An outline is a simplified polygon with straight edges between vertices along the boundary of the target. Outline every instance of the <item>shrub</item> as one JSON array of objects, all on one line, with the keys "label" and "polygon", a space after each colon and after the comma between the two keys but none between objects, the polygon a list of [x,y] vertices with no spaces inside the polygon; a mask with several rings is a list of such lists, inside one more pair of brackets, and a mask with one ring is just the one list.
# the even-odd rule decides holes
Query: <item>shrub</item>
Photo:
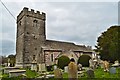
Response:
[{"label": "shrub", "polygon": [[82,64],[83,67],[89,67],[89,61],[91,58],[91,57],[87,55],[84,55],[80,56],[78,60],[78,65],[79,63]]},{"label": "shrub", "polygon": [[62,69],[64,69],[65,66],[69,66],[68,65],[70,61],[70,59],[66,56],[62,56],[58,58],[58,62],[57,66]]}]

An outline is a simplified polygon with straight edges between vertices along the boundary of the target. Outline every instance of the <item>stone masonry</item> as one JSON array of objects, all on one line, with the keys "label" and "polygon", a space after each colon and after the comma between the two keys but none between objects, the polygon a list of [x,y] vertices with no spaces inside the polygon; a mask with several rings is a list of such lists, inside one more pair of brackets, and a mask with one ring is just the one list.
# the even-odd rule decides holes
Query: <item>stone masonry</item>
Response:
[{"label": "stone masonry", "polygon": [[[37,64],[44,63],[47,65],[47,61],[49,63],[48,59],[52,57],[53,57],[53,59],[52,61],[59,55],[63,53],[68,53],[69,51],[76,52],[79,54],[83,53],[83,54],[87,52],[91,55],[91,51],[92,51],[90,47],[83,46],[81,45],[77,45],[73,43],[68,42],[64,42],[51,40],[47,40],[46,37],[45,27],[46,15],[45,13],[37,11],[35,12],[32,8],[29,12],[28,8],[24,7],[23,9],[17,17],[17,30],[16,47],[16,66],[21,66],[23,67],[30,66],[33,60],[36,60]],[[49,54],[53,54],[54,55],[49,55]],[[50,56],[47,56],[48,55]]]}]

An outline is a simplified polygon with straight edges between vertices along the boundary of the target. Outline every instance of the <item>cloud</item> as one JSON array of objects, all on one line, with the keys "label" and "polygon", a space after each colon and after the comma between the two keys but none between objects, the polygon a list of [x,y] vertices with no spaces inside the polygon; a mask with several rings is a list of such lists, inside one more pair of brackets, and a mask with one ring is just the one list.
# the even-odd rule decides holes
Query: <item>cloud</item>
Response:
[{"label": "cloud", "polygon": [[[47,39],[60,40],[64,41],[68,41],[73,42],[77,44],[82,44],[94,46],[96,42],[97,37],[101,34],[100,33],[104,31],[112,25],[117,24],[118,16],[118,9],[117,2],[77,2],[54,2],[55,3],[47,2],[23,2],[19,2],[19,4],[16,0],[15,2],[5,2],[5,3],[8,8],[13,14],[16,17],[22,9],[23,7],[27,7],[44,12],[47,14],[46,27],[46,29]],[[1,40],[3,45],[2,48],[3,55],[4,54],[8,54],[13,53],[15,54],[16,33],[16,22],[13,18],[6,10],[3,6],[0,10],[2,9],[2,19],[0,19],[2,23],[2,31],[0,31],[0,33],[3,36]]]},{"label": "cloud", "polygon": [[3,0],[6,2],[118,2],[120,0],[113,0],[115,1],[111,0]]},{"label": "cloud", "polygon": [[2,50],[2,55],[6,55],[15,53],[15,42],[8,40],[4,40],[0,41],[2,42],[2,49],[1,52]]}]

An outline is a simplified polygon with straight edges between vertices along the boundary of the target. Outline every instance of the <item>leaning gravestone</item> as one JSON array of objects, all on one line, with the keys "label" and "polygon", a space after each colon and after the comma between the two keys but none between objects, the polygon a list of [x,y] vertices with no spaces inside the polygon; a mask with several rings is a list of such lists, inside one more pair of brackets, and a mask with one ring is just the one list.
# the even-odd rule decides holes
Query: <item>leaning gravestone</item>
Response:
[{"label": "leaning gravestone", "polygon": [[94,71],[92,69],[88,69],[90,70],[87,70],[87,77],[90,78],[94,78],[95,76],[94,75]]},{"label": "leaning gravestone", "polygon": [[54,77],[57,78],[62,78],[62,73],[60,69],[58,68],[54,70]]},{"label": "leaning gravestone", "polygon": [[109,71],[111,74],[115,74],[116,72],[116,68],[115,67],[111,67],[109,70]]}]

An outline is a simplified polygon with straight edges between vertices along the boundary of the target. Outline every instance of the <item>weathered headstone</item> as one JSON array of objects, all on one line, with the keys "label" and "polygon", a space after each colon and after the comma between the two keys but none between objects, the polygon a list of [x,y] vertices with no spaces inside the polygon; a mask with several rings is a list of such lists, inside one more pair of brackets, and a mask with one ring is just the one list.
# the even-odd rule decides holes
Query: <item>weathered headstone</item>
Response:
[{"label": "weathered headstone", "polygon": [[87,70],[87,77],[90,78],[94,78],[95,77],[94,72],[92,69],[88,69],[90,70]]},{"label": "weathered headstone", "polygon": [[108,73],[109,69],[109,62],[107,61],[102,61],[103,67],[105,72],[106,70]]},{"label": "weathered headstone", "polygon": [[120,65],[119,61],[115,61],[113,65],[111,66],[115,67],[119,67]]},{"label": "weathered headstone", "polygon": [[90,68],[94,68],[94,63],[92,59],[90,59],[89,62],[89,66]]},{"label": "weathered headstone", "polygon": [[78,78],[78,72],[77,74],[78,69],[77,71],[77,65],[74,61],[74,60],[71,59],[71,61],[68,65],[68,77],[71,78]]},{"label": "weathered headstone", "polygon": [[60,69],[58,68],[54,70],[54,77],[57,78],[62,78],[62,73]]},{"label": "weathered headstone", "polygon": [[82,70],[82,64],[78,64],[78,70]]},{"label": "weathered headstone", "polygon": [[41,72],[46,71],[46,69],[45,64],[40,64],[38,65],[39,67],[39,71]]},{"label": "weathered headstone", "polygon": [[8,61],[7,66],[10,67],[10,58],[8,58]]},{"label": "weathered headstone", "polygon": [[9,71],[9,77],[15,77],[20,76],[24,74],[25,74],[26,70],[13,70]]},{"label": "weathered headstone", "polygon": [[9,73],[9,71],[15,70],[19,70],[19,68],[15,67],[5,67],[4,69],[4,73]]},{"label": "weathered headstone", "polygon": [[116,72],[116,68],[115,67],[111,67],[109,70],[109,71],[111,74],[115,74]]},{"label": "weathered headstone", "polygon": [[68,66],[65,66],[64,68],[64,72],[68,72]]},{"label": "weathered headstone", "polygon": [[102,59],[100,62],[100,67],[103,68],[104,68],[103,61]]},{"label": "weathered headstone", "polygon": [[98,63],[97,59],[94,59],[93,62],[94,67],[92,68],[94,69],[98,67]]},{"label": "weathered headstone", "polygon": [[54,70],[58,68],[56,67],[58,66],[54,65]]},{"label": "weathered headstone", "polygon": [[37,71],[37,62],[34,60],[31,65],[31,70],[36,71]]}]

